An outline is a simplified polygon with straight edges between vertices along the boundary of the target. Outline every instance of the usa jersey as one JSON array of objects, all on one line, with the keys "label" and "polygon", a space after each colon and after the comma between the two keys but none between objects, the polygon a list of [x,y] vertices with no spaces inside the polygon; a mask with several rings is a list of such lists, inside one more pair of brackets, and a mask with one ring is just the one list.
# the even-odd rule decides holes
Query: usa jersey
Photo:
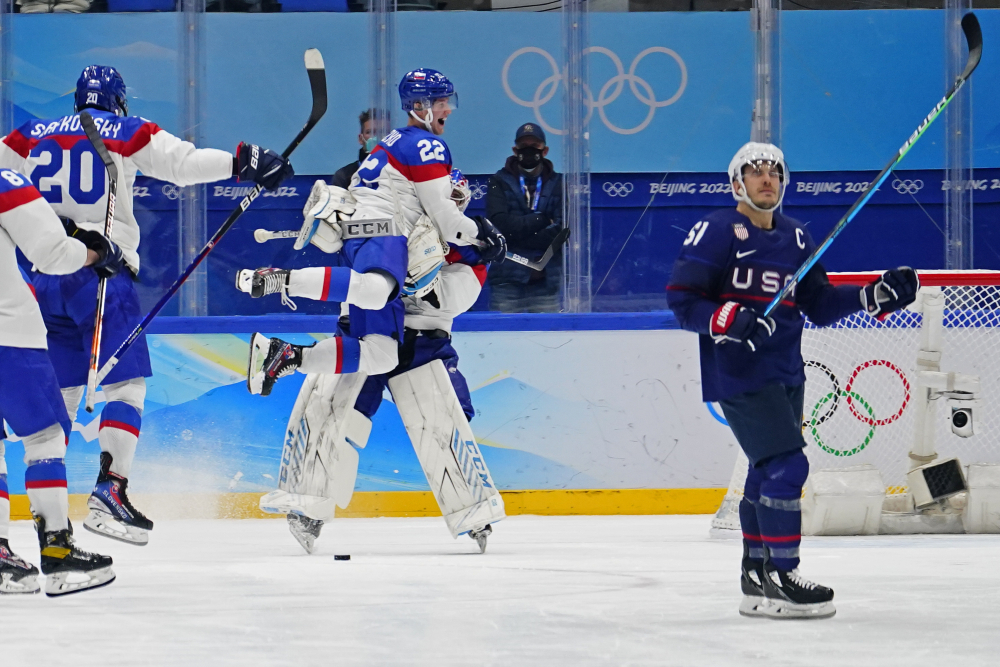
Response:
[{"label": "usa jersey", "polygon": [[725,302],[733,301],[761,313],[814,250],[815,244],[808,232],[798,221],[774,212],[772,230],[763,230],[754,226],[747,217],[733,208],[713,212],[696,223],[686,238],[674,267],[667,290],[668,303],[684,329],[699,333],[703,401],[718,401],[774,383],[794,386],[804,384],[805,377],[800,347],[805,313],[815,325],[826,326],[862,308],[857,286],[835,287],[829,283],[824,269],[818,264],[800,281],[789,299],[782,301],[772,314],[776,324],[775,332],[754,352],[735,342],[715,343],[709,334],[713,313]]},{"label": "usa jersey", "polygon": [[66,235],[63,226],[37,190],[26,177],[9,169],[0,169],[0,286],[0,346],[25,348],[46,349],[46,329],[30,282],[23,277],[16,258],[15,247],[19,247],[39,271],[51,274],[69,274],[83,267],[87,258],[87,251],[83,243]]},{"label": "usa jersey", "polygon": [[451,199],[452,185],[450,178],[453,163],[450,152],[443,139],[421,128],[409,126],[391,131],[366,158],[352,178],[350,189],[358,204],[352,220],[394,217],[397,212],[402,216],[408,234],[420,216],[425,213],[435,224],[446,242],[466,246],[479,233],[476,223],[462,214]]},{"label": "usa jersey", "polygon": [[[74,220],[79,227],[103,233],[107,205],[108,179],[105,166],[83,131],[78,114],[54,119],[38,119],[29,121],[6,136],[0,144],[0,168],[9,168],[27,174],[57,214]],[[140,117],[119,117],[110,112],[91,109],[91,113],[119,173],[112,240],[122,249],[126,263],[137,272],[139,268],[138,246],[141,233],[133,213],[132,188],[137,172],[182,186],[216,181],[232,177],[233,156],[223,150],[200,149],[164,131],[155,124]]]},{"label": "usa jersey", "polygon": [[434,302],[420,297],[407,296],[403,298],[405,312],[404,323],[407,328],[422,330],[438,329],[451,333],[454,318],[470,309],[479,297],[487,275],[487,265],[481,263],[478,251],[470,246],[458,247],[452,246],[439,273],[439,281],[434,290],[437,300],[437,307]]}]

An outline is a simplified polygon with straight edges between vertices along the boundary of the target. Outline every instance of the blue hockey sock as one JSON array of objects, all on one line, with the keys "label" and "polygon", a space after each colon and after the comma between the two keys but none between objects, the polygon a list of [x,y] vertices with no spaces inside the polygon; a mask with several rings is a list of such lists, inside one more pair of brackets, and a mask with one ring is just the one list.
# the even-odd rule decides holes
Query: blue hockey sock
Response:
[{"label": "blue hockey sock", "polygon": [[790,453],[780,455],[760,464],[762,475],[758,500],[755,506],[762,541],[768,552],[769,560],[779,569],[787,571],[794,569],[799,565],[799,550],[801,539],[801,495],[803,486],[808,474],[808,461],[801,449]]},{"label": "blue hockey sock", "polygon": [[63,459],[43,459],[29,462],[25,472],[25,485],[33,514],[42,517],[45,521],[45,528],[47,532],[62,530],[68,528],[68,500],[66,467]]}]

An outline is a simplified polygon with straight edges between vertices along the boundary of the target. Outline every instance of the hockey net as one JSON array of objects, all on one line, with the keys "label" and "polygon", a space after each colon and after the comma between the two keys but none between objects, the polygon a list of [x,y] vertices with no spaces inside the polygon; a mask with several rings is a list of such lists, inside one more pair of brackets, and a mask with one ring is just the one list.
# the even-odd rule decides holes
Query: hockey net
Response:
[{"label": "hockey net", "polygon": [[[943,295],[943,309],[926,316],[942,321],[939,370],[978,376],[980,405],[974,411],[976,435],[964,438],[952,432],[947,400],[938,400],[933,427],[928,429],[934,449],[940,457],[957,456],[963,465],[974,463],[1000,463],[1000,412],[996,408],[1000,390],[1000,271],[920,271],[921,293],[916,304],[879,321],[859,311],[829,327],[818,327],[807,321],[801,344],[806,376],[803,428],[811,470],[839,469],[868,464],[877,467],[887,488],[886,508],[907,492],[906,477],[915,440],[915,397],[920,390],[917,374],[925,306],[934,295]],[[738,508],[748,463],[740,451],[727,494],[713,522],[713,529],[739,529]],[[831,283],[864,285],[877,277],[881,272],[829,274]]]}]

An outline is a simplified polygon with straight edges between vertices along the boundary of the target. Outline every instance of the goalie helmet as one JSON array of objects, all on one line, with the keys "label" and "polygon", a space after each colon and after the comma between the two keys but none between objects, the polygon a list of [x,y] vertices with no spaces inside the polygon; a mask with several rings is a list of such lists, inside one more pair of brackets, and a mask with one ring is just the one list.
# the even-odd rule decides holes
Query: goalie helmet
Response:
[{"label": "goalie helmet", "polygon": [[[735,200],[745,202],[752,208],[759,211],[775,210],[780,205],[788,186],[790,174],[784,161],[783,152],[772,144],[749,142],[740,148],[730,163],[728,171],[730,182],[737,182],[741,188],[738,194],[734,186],[732,193]],[[747,193],[745,184],[743,180],[743,169],[747,166],[757,166],[768,161],[778,167],[780,187],[776,204],[770,209],[763,209],[753,203]]]},{"label": "goalie helmet", "polygon": [[450,198],[455,202],[461,213],[465,212],[471,200],[471,190],[467,179],[459,169],[456,168],[452,170],[450,177],[452,186]]}]

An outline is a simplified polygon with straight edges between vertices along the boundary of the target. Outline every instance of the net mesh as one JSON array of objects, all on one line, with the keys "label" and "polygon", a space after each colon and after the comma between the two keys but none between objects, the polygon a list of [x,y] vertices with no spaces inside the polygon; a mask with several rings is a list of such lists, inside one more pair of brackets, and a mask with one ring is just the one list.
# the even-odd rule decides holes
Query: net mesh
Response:
[{"label": "net mesh", "polygon": [[[918,389],[916,372],[923,314],[904,309],[880,321],[860,312],[845,318],[830,327],[818,327],[807,321],[801,342],[806,374],[803,433],[811,470],[838,468],[870,464],[879,470],[891,496],[905,493],[910,451],[914,442],[914,396]],[[1000,411],[996,410],[1000,389],[1000,274],[989,272],[920,272],[923,293],[939,292],[944,295],[943,339],[940,371],[979,376],[981,407],[974,411],[976,435],[962,439],[951,431],[948,399],[936,400],[934,443],[939,457],[957,456],[964,466],[973,463],[1000,463]],[[737,469],[715,527],[738,527],[738,519],[732,512],[742,493],[743,477]],[[864,284],[878,274],[830,274],[832,282]],[[747,460],[743,456],[736,466],[745,468]]]}]

